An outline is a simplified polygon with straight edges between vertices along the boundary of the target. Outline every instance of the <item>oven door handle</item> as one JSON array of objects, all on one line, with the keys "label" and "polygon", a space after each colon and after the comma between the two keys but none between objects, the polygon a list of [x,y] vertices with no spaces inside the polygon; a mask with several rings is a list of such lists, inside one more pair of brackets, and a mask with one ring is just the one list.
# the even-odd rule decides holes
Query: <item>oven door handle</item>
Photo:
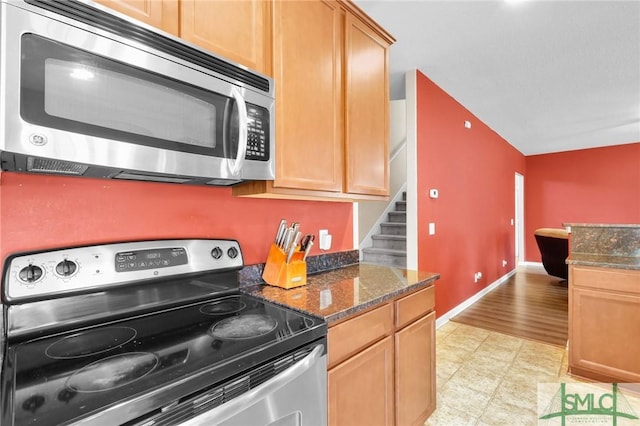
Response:
[{"label": "oven door handle", "polygon": [[286,370],[266,382],[207,413],[188,420],[180,424],[182,426],[195,426],[202,425],[204,420],[208,424],[217,424],[235,416],[257,402],[268,397],[271,394],[290,383],[309,370],[313,368],[323,355],[324,351],[324,344],[318,344],[308,355]]}]

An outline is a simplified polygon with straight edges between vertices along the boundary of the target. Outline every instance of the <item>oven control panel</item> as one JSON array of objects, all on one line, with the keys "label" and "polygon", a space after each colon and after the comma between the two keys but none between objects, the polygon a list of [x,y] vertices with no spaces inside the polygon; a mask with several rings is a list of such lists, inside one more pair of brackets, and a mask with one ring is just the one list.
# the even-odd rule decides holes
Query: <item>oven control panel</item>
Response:
[{"label": "oven control panel", "polygon": [[244,264],[238,241],[214,239],[208,240],[197,240],[161,240],[125,243],[119,243],[61,249],[33,253],[13,255],[8,258],[2,285],[5,299],[8,303],[78,292],[96,291],[113,286],[128,284],[151,279],[192,273],[243,268]]},{"label": "oven control panel", "polygon": [[182,247],[149,249],[116,253],[115,259],[116,271],[121,272],[144,270],[169,267],[188,264],[188,260],[186,250]]}]

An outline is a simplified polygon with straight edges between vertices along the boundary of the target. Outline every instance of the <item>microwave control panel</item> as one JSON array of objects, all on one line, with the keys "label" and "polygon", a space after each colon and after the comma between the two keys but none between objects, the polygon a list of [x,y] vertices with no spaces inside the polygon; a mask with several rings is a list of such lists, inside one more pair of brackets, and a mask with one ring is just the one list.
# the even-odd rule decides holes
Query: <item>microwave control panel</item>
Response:
[{"label": "microwave control panel", "polygon": [[269,144],[269,115],[266,109],[253,105],[247,104],[248,125],[247,138],[247,147],[245,159],[250,160],[267,161],[270,159]]}]

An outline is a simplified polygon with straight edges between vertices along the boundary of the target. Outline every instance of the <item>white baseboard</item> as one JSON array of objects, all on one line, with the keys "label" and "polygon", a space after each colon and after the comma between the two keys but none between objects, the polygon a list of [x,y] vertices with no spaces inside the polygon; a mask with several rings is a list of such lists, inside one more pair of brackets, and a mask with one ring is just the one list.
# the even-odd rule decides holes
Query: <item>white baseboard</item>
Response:
[{"label": "white baseboard", "polygon": [[543,264],[540,262],[533,262],[527,261],[525,262],[520,262],[519,265],[520,270],[533,273],[547,274],[546,270],[544,268]]},{"label": "white baseboard", "polygon": [[543,267],[543,264],[540,262],[522,261],[524,262],[519,262],[519,266],[544,268]]},{"label": "white baseboard", "polygon": [[500,285],[505,282],[512,276],[516,273],[516,270],[514,269],[491,284],[479,292],[475,294],[463,302],[447,312],[436,320],[436,330],[442,326],[447,323],[450,319],[464,310],[470,306],[481,298],[488,293]]}]

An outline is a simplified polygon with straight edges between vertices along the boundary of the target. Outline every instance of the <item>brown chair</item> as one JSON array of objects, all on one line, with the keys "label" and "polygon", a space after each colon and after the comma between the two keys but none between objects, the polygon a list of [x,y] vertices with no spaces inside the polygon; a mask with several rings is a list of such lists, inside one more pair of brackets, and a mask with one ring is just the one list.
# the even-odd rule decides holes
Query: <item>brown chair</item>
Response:
[{"label": "brown chair", "polygon": [[534,235],[541,254],[542,263],[546,272],[550,275],[564,279],[568,279],[568,266],[566,263],[569,249],[568,244],[568,233],[565,229],[555,228],[540,228],[535,231]]}]

